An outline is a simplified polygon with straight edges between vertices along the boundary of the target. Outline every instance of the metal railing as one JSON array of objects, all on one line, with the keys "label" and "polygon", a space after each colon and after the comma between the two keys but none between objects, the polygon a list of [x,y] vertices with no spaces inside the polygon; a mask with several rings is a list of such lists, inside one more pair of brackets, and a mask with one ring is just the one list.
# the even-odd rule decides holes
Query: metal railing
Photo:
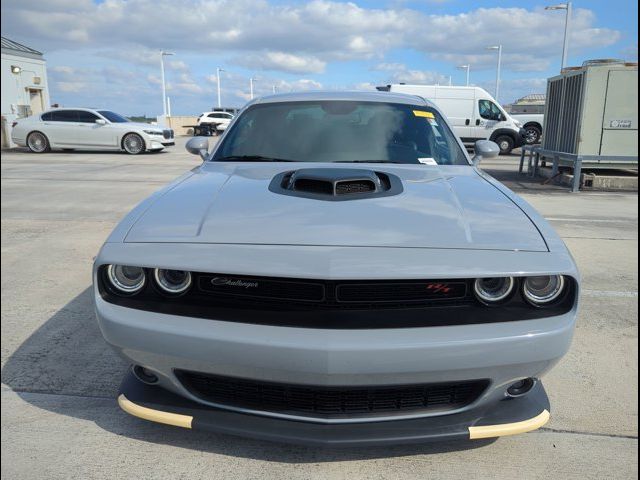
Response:
[{"label": "metal railing", "polygon": [[551,179],[555,179],[558,176],[561,165],[573,168],[573,179],[571,189],[572,192],[579,192],[581,184],[582,168],[595,169],[626,169],[638,167],[638,156],[611,156],[589,155],[581,155],[544,149],[540,146],[523,146],[521,149],[521,155],[519,167],[519,173],[523,173],[525,158],[528,152],[527,175],[532,177],[536,177],[542,159],[546,160],[549,159],[553,162],[552,167]]}]

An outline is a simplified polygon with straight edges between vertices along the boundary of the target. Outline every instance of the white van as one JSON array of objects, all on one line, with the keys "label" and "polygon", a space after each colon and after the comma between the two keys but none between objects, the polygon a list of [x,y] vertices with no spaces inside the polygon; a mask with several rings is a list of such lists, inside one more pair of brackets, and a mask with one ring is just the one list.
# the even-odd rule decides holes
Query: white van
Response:
[{"label": "white van", "polygon": [[499,146],[502,154],[508,154],[513,149],[525,144],[524,133],[519,122],[511,117],[487,91],[478,87],[442,86],[394,84],[376,88],[380,91],[386,91],[416,95],[431,101],[444,113],[453,127],[454,131],[466,145],[472,145],[476,140],[487,139],[496,142]]}]

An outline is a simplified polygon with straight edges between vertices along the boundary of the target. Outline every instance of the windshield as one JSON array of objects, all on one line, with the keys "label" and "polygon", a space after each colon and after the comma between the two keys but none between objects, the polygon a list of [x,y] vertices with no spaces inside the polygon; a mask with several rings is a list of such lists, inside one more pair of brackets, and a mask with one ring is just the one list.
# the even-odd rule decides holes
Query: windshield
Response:
[{"label": "windshield", "polygon": [[113,123],[123,123],[130,122],[130,120],[123,116],[111,111],[106,111],[102,110],[97,112],[99,113],[108,120]]},{"label": "windshield", "polygon": [[310,162],[365,162],[420,163],[434,165],[469,165],[467,158],[450,130],[436,110],[421,106],[373,102],[343,101],[311,101],[297,102],[257,104],[242,113],[224,139],[212,161],[287,161]]}]

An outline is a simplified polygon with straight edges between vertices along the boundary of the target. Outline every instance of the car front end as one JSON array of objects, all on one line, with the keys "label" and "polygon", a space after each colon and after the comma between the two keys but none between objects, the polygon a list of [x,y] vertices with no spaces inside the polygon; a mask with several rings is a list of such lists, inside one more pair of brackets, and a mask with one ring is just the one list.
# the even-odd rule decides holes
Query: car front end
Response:
[{"label": "car front end", "polygon": [[175,146],[174,132],[172,129],[156,127],[149,125],[145,125],[136,130],[144,139],[146,148],[149,150],[160,150],[170,146]]},{"label": "car front end", "polygon": [[[93,274],[97,317],[104,338],[133,367],[122,383],[119,402],[124,411],[145,419],[185,427],[312,445],[364,445],[487,438],[530,431],[547,423],[551,408],[540,378],[569,350],[578,309],[579,275],[570,253],[549,225],[529,206],[503,186],[470,165],[462,147],[433,106],[415,105],[415,97],[393,97],[402,106],[371,106],[379,97],[367,96],[363,107],[333,103],[335,92],[300,106],[298,116],[284,112],[277,100],[282,121],[307,122],[315,130],[322,114],[342,129],[359,121],[373,130],[404,115],[410,127],[438,128],[439,137],[455,143],[446,154],[443,143],[420,162],[313,162],[295,162],[226,153],[237,137],[246,143],[246,125],[259,127],[260,142],[288,132],[270,110],[257,108],[245,125],[242,114],[207,161],[139,205],[115,228],[95,260]],[[321,143],[308,146],[318,153],[325,147]]]}]

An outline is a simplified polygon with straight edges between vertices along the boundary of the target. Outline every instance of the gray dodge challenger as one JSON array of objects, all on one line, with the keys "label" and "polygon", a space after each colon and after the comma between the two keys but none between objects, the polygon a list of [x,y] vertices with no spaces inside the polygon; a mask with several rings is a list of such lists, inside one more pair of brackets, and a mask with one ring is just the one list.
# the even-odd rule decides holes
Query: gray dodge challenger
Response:
[{"label": "gray dodge challenger", "polygon": [[526,432],[543,426],[550,418],[550,406],[541,378],[569,349],[576,321],[580,277],[573,259],[559,236],[531,206],[477,167],[481,160],[499,154],[495,143],[480,140],[471,159],[439,110],[424,98],[383,92],[320,92],[276,95],[254,100],[243,109],[210,152],[206,138],[191,138],[186,149],[202,157],[203,163],[139,204],[115,228],[96,257],[93,273],[97,317],[104,339],[133,366],[122,381],[118,402],[124,411],[141,418],[170,425],[300,444],[346,446],[489,438]]}]

